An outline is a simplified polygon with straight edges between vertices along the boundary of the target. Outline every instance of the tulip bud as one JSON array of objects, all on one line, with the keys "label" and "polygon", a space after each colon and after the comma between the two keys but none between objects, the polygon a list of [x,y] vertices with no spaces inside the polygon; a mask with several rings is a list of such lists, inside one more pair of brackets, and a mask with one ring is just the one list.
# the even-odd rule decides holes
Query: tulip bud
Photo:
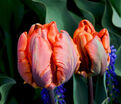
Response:
[{"label": "tulip bud", "polygon": [[18,55],[18,70],[22,78],[28,83],[34,87],[38,87],[37,86],[46,88],[52,90],[50,89],[54,89],[57,86],[69,80],[79,63],[79,57],[78,52],[74,43],[68,33],[63,30],[59,33],[55,22],[51,22],[51,23],[43,25],[39,24],[35,24],[30,28],[29,33],[25,32],[21,35],[18,41],[18,51],[17,49]]},{"label": "tulip bud", "polygon": [[103,75],[105,71],[107,66],[110,61],[109,52],[110,54],[110,43],[108,31],[105,29],[101,30],[99,33],[95,31],[94,27],[93,26],[90,22],[86,20],[82,20],[79,25],[79,26],[74,33],[73,41],[74,39],[74,41],[77,46],[77,48],[79,53],[81,64],[80,63],[80,67],[77,71],[76,69],[76,73],[78,73],[86,77],[91,75],[93,74],[97,75],[98,74]]}]

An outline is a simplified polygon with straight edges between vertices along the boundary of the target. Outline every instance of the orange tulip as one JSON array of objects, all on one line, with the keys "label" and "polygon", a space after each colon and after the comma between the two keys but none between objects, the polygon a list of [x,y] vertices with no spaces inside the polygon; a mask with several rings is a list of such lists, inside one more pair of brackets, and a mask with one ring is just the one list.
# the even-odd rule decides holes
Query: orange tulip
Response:
[{"label": "orange tulip", "polygon": [[38,87],[36,86],[47,88],[49,89],[53,89],[57,86],[69,80],[71,77],[73,73],[79,62],[79,59],[78,52],[76,49],[76,47],[68,33],[63,30],[59,33],[55,22],[51,22],[51,23],[43,25],[39,24],[34,24],[30,29],[28,35],[27,32],[22,33],[18,41],[18,47],[17,51],[18,55],[18,70],[22,78],[28,83],[34,87]]},{"label": "orange tulip", "polygon": [[80,60],[81,62],[80,67],[76,72],[82,75],[87,77],[88,76],[91,74],[101,74],[101,75],[105,72],[106,68],[108,65],[110,61],[109,52],[110,54],[110,41],[108,31],[106,29],[102,29],[100,32],[96,32],[92,24],[87,20],[82,20],[79,25],[79,26],[74,33],[73,41],[74,39],[74,41],[77,46],[78,51],[80,56]]}]

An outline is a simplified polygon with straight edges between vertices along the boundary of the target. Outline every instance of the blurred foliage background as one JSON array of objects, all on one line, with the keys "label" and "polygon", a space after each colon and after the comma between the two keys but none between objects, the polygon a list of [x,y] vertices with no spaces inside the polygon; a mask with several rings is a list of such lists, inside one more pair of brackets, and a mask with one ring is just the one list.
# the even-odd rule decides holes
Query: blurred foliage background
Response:
[{"label": "blurred foliage background", "polygon": [[[118,83],[119,83],[117,87],[121,90],[121,63],[120,65],[121,59],[121,0],[0,0],[0,104],[42,104],[40,93],[41,89],[34,89],[30,86],[27,84],[23,84],[23,81],[18,72],[17,65],[17,42],[19,37],[22,32],[27,31],[28,31],[32,24],[38,23],[42,24],[51,22],[52,21],[56,21],[59,30],[64,30],[68,31],[71,37],[73,37],[73,34],[79,23],[82,19],[87,19],[93,24],[97,31],[98,31],[103,28],[107,28],[109,32],[110,36],[111,45],[114,45],[117,50],[117,58],[115,66]],[[69,82],[65,83],[64,87],[67,89],[65,93],[66,98],[65,99],[67,103],[68,104],[74,103],[77,104],[86,104],[88,103],[87,96],[87,88],[85,80],[80,76],[73,76],[73,77]],[[102,103],[107,104],[102,100],[106,101],[107,97],[105,86],[104,81],[105,83],[105,77],[101,78],[97,82],[95,94],[95,104],[100,104]],[[121,104],[121,94],[119,94],[119,96],[118,103]],[[74,101],[73,98],[73,94],[74,96]]]}]

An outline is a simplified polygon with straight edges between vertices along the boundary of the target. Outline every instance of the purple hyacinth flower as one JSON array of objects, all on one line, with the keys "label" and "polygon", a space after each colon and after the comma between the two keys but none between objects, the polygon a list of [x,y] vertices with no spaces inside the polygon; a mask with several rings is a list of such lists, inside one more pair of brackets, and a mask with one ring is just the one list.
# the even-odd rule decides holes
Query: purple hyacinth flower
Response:
[{"label": "purple hyacinth flower", "polygon": [[115,61],[117,56],[116,55],[116,50],[113,45],[109,48],[111,48],[111,53],[109,54],[110,58],[110,63],[108,67],[108,70],[106,72],[106,83],[107,87],[108,95],[110,99],[109,100],[110,103],[117,103],[118,99],[117,97],[119,92],[119,90],[117,88],[118,82],[116,78],[115,68],[114,64],[115,66]]},{"label": "purple hyacinth flower", "polygon": [[[55,98],[55,102],[59,104],[66,104],[65,99],[64,101],[65,96],[64,95],[65,89],[63,84],[55,88],[54,92]],[[43,103],[44,104],[51,104],[51,102],[49,92],[47,89],[43,88],[41,92],[41,96]]]}]

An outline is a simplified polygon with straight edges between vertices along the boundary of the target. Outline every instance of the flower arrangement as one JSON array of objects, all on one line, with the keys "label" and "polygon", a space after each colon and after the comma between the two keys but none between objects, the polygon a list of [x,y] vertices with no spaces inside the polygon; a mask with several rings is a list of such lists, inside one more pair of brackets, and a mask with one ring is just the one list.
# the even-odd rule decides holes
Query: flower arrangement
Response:
[{"label": "flower arrangement", "polygon": [[98,0],[100,1],[92,0],[14,0],[10,1],[0,0],[0,15],[1,13],[0,20],[0,104],[95,104],[120,104],[121,102],[120,95],[121,97],[121,63],[120,65],[121,57],[121,13],[120,9],[121,5],[120,1],[112,0]]}]

